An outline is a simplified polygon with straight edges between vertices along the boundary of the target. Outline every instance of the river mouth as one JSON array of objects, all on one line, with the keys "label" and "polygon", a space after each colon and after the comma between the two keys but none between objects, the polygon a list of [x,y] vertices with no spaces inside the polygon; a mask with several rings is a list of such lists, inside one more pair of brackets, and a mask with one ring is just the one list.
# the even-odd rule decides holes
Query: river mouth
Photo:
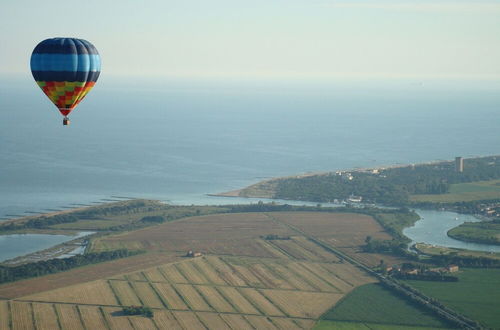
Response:
[{"label": "river mouth", "polygon": [[475,251],[494,252],[500,253],[500,246],[494,245],[466,242],[454,239],[448,236],[447,232],[451,229],[465,222],[477,222],[482,221],[471,215],[461,214],[447,211],[427,210],[416,209],[415,211],[420,215],[421,219],[415,222],[414,226],[403,229],[403,234],[413,241],[409,244],[423,243],[445,247],[462,249]]}]

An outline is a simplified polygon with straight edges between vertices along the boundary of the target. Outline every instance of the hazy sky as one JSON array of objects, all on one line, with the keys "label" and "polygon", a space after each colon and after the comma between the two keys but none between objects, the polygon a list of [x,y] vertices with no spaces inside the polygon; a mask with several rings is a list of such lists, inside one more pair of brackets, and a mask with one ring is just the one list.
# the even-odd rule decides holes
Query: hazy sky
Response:
[{"label": "hazy sky", "polygon": [[90,40],[98,49],[102,57],[102,72],[110,75],[186,77],[269,77],[292,78],[387,77],[489,78],[500,79],[500,1],[388,0],[384,1],[366,0],[198,0],[143,0],[98,1],[2,0],[0,6],[0,73],[29,73],[29,60],[32,50],[39,41],[51,37],[76,37]]}]

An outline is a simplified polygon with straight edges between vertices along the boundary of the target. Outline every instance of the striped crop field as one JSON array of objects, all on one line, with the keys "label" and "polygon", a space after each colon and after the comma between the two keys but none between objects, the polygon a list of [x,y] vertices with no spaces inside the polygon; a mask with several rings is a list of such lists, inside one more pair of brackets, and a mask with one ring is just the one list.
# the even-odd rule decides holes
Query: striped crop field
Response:
[{"label": "striped crop field", "polygon": [[303,259],[313,261],[320,261],[321,259],[320,257],[299,245],[292,239],[287,240],[273,240],[269,242],[274,245],[287,254],[294,258],[299,259]]},{"label": "striped crop field", "polygon": [[336,288],[332,286],[310,271],[306,268],[302,267],[299,263],[292,262],[287,265],[290,270],[291,270],[297,274],[301,277],[308,283],[317,289],[317,291],[329,292],[334,291],[332,292],[337,292]]},{"label": "striped crop field", "polygon": [[260,312],[239,292],[237,288],[233,287],[220,287],[219,290],[238,312],[245,314],[260,314]]},{"label": "striped crop field", "polygon": [[213,310],[208,304],[202,296],[200,295],[195,287],[191,285],[179,284],[174,285],[176,290],[181,294],[183,298],[188,304],[192,310],[201,311],[211,311]]},{"label": "striped crop field", "polygon": [[135,330],[145,330],[158,329],[155,325],[153,320],[149,318],[141,316],[130,316],[129,319],[133,326]]},{"label": "striped crop field", "polygon": [[198,312],[196,313],[201,322],[209,329],[226,330],[231,330],[231,329],[227,324],[220,316],[220,315],[216,313],[204,312]]},{"label": "striped crop field", "polygon": [[134,290],[137,295],[142,302],[144,306],[155,308],[164,308],[164,305],[160,299],[157,294],[148,282],[130,282],[130,283]]},{"label": "striped crop field", "polygon": [[246,319],[243,315],[231,314],[221,314],[221,318],[233,329],[244,330],[251,330],[255,329],[252,326]]},{"label": "striped crop field", "polygon": [[85,327],[87,329],[106,329],[106,321],[101,311],[100,307],[95,306],[91,306],[79,305],[78,308]]},{"label": "striped crop field", "polygon": [[156,267],[154,268],[153,268],[143,272],[144,275],[147,280],[151,282],[165,282],[167,281],[165,278]]},{"label": "striped crop field", "polygon": [[110,280],[109,282],[118,300],[119,300],[119,304],[123,306],[142,305],[141,302],[128,282],[124,281],[120,281]]},{"label": "striped crop field", "polygon": [[184,283],[188,284],[189,282],[177,269],[174,264],[168,264],[170,265],[162,266],[158,268],[163,275],[169,282],[174,283]]},{"label": "striped crop field", "polygon": [[315,320],[301,319],[295,319],[294,321],[303,329],[312,329],[314,326],[316,322]]},{"label": "striped crop field", "polygon": [[237,311],[232,307],[231,303],[222,296],[215,287],[211,286],[197,286],[197,290],[202,294],[205,299],[216,311],[221,312],[228,312],[233,313]]},{"label": "striped crop field", "polygon": [[266,288],[276,288],[291,289],[294,287],[285,281],[284,282],[283,278],[273,272],[263,264],[254,264],[250,266],[251,271],[259,278]]},{"label": "striped crop field", "polygon": [[179,272],[192,284],[208,284],[209,282],[204,275],[199,272],[197,268],[196,269],[192,262],[181,262],[174,265],[176,266],[176,267]]},{"label": "striped crop field", "polygon": [[0,329],[9,329],[10,317],[9,306],[7,301],[0,300]]},{"label": "striped crop field", "polygon": [[339,262],[340,260],[336,255],[328,251],[314,243],[304,237],[293,237],[293,241],[302,248],[307,250],[314,254],[320,258],[319,261],[330,262]]},{"label": "striped crop field", "polygon": [[229,285],[234,286],[247,286],[246,282],[238,276],[236,274],[227,264],[217,257],[207,257],[206,260],[215,270]]},{"label": "striped crop field", "polygon": [[315,288],[306,282],[300,277],[289,270],[289,269],[282,265],[277,263],[268,263],[269,267],[273,269],[273,271],[280,275],[284,280],[296,289],[302,291],[315,291]]},{"label": "striped crop field", "polygon": [[344,263],[342,264],[321,264],[321,268],[322,267],[327,270],[334,274],[340,278],[345,282],[353,286],[357,286],[362,285],[368,283],[374,282],[374,279],[357,270],[353,265]]},{"label": "striped crop field", "polygon": [[280,329],[301,329],[301,327],[296,323],[295,323],[293,319],[289,318],[286,318],[274,317],[272,318],[271,319],[272,323]]},{"label": "striped crop field", "polygon": [[267,241],[262,239],[257,239],[256,242],[258,244],[264,249],[273,257],[278,258],[288,259],[289,257],[288,255],[278,248]]},{"label": "striped crop field", "polygon": [[305,318],[317,318],[344,296],[342,294],[315,292],[305,292],[291,291],[275,290],[263,289],[259,291],[264,295],[274,304],[287,314],[287,316]]},{"label": "striped crop field", "polygon": [[212,266],[208,263],[205,257],[201,257],[203,258],[197,258],[192,261],[193,264],[203,273],[210,283],[217,285],[228,285]]},{"label": "striped crop field", "polygon": [[249,286],[256,287],[265,287],[265,286],[258,277],[255,276],[247,267],[239,265],[229,263],[230,267],[235,271],[237,275],[245,281]]},{"label": "striped crop field", "polygon": [[245,316],[245,317],[250,324],[256,329],[279,329],[272,322],[270,318],[262,316],[258,316],[249,315]]},{"label": "striped crop field", "polygon": [[172,313],[179,323],[185,329],[204,329],[205,327],[200,321],[194,312],[173,311]]},{"label": "striped crop field", "polygon": [[36,327],[37,330],[51,330],[59,328],[57,315],[54,308],[53,304],[43,303],[33,303],[32,306],[35,319]]},{"label": "striped crop field", "polygon": [[160,311],[155,311],[154,314],[154,319],[159,329],[180,330],[182,330],[182,328],[172,313],[172,312],[166,310],[162,310]]},{"label": "striped crop field", "polygon": [[13,330],[28,330],[34,328],[34,321],[32,317],[32,308],[31,303],[12,301],[11,304],[11,314],[12,320]]},{"label": "striped crop field", "polygon": [[136,272],[134,273],[133,273],[125,275],[125,279],[129,281],[145,281],[147,280],[142,273],[143,272]]},{"label": "striped crop field", "polygon": [[171,284],[163,283],[153,283],[153,286],[163,302],[171,309],[180,310],[187,310],[190,308],[186,304],[183,299],[176,291]]},{"label": "striped crop field", "polygon": [[130,330],[134,330],[134,329],[128,317],[122,314],[122,309],[114,307],[103,307],[104,315],[108,325],[111,329]]},{"label": "striped crop field", "polygon": [[76,285],[62,288],[23,297],[22,300],[45,301],[50,302],[73,303],[104,305],[117,305],[118,303],[106,280],[99,280],[91,282]]},{"label": "striped crop field", "polygon": [[283,312],[271,302],[257,290],[252,288],[240,288],[240,292],[258,308],[264,315],[273,316],[284,316]]},{"label": "striped crop field", "polygon": [[301,261],[300,265],[306,269],[313,273],[327,283],[332,287],[330,291],[335,292],[344,293],[348,292],[352,289],[352,285],[342,280],[333,273],[328,271],[319,265],[320,264],[302,262]]},{"label": "striped crop field", "polygon": [[80,330],[84,330],[84,328],[80,317],[79,312],[74,305],[60,304],[54,304],[62,329]]}]

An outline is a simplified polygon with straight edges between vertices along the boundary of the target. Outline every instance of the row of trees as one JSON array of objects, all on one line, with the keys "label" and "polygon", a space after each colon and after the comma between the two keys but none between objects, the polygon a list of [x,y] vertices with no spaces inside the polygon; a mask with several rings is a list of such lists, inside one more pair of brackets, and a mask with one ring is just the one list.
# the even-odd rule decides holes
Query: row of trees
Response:
[{"label": "row of trees", "polygon": [[0,283],[8,282],[55,273],[71,269],[77,267],[126,257],[142,253],[139,251],[131,251],[124,249],[92,253],[80,255],[76,255],[72,257],[59,259],[53,259],[25,264],[13,267],[4,266],[0,266]]}]

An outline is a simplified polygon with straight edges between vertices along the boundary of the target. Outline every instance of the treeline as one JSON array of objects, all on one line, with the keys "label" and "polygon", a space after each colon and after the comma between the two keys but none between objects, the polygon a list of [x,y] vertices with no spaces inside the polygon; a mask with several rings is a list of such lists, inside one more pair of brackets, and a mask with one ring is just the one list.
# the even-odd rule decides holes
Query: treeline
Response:
[{"label": "treeline", "polygon": [[459,278],[455,276],[446,275],[433,273],[411,274],[398,272],[392,275],[390,275],[394,278],[406,280],[417,280],[430,281],[451,282],[456,282],[460,279]]},{"label": "treeline", "polygon": [[157,201],[137,199],[138,200],[129,200],[121,202],[112,203],[86,208],[80,211],[74,212],[72,213],[80,219],[94,219],[99,217],[106,216],[122,214],[130,214],[147,212],[151,212],[157,210],[161,210],[167,206]]},{"label": "treeline", "polygon": [[153,312],[151,308],[150,307],[140,306],[129,306],[124,308],[123,309],[123,313],[126,315],[141,315],[152,318],[153,316]]},{"label": "treeline", "polygon": [[392,255],[406,256],[407,250],[407,243],[396,239],[388,240],[383,240],[371,239],[369,235],[365,241],[366,244],[362,248],[364,252],[377,253],[394,254]]},{"label": "treeline", "polygon": [[60,215],[46,216],[40,216],[29,220],[24,222],[10,222],[6,224],[0,225],[0,231],[8,231],[28,229],[40,229],[47,228],[52,225],[63,223],[77,222],[79,218],[72,214],[58,214]]},{"label": "treeline", "polygon": [[69,213],[58,214],[49,216],[42,215],[23,222],[19,221],[10,222],[5,224],[0,224],[0,232],[5,231],[9,231],[31,229],[46,229],[53,225],[64,223],[69,223],[87,219],[95,219],[100,217],[110,215],[125,214],[154,211],[167,207],[165,205],[155,201],[143,200],[131,200],[127,201],[114,203],[86,208],[82,210]]},{"label": "treeline", "polygon": [[453,264],[457,265],[461,267],[476,268],[500,268],[500,260],[498,259],[489,258],[485,257],[465,256],[453,254],[444,254],[442,255],[433,255],[427,260],[431,263],[444,266],[448,265]]},{"label": "treeline", "polygon": [[413,194],[443,194],[449,191],[450,184],[485,180],[500,179],[500,157],[485,157],[465,160],[465,170],[461,173],[456,172],[454,162],[445,162],[384,169],[376,173],[356,171],[352,172],[348,175],[332,173],[325,175],[318,175],[295,178],[285,178],[277,180],[274,198],[311,201],[316,202],[330,202],[336,200],[347,200],[351,195],[362,196],[364,201],[389,205],[406,205],[410,203],[409,196]]},{"label": "treeline", "polygon": [[430,209],[444,209],[457,212],[457,213],[472,214],[480,214],[482,209],[485,205],[489,205],[496,204],[500,203],[500,199],[488,199],[490,200],[485,200],[465,201],[449,203],[439,202],[412,202],[412,207]]},{"label": "treeline", "polygon": [[76,267],[103,262],[115,259],[123,258],[141,253],[141,251],[131,251],[124,249],[92,253],[80,255],[76,255],[72,257],[59,259],[53,259],[25,264],[13,267],[3,266],[0,265],[0,283],[8,282],[55,273],[65,271]]}]

